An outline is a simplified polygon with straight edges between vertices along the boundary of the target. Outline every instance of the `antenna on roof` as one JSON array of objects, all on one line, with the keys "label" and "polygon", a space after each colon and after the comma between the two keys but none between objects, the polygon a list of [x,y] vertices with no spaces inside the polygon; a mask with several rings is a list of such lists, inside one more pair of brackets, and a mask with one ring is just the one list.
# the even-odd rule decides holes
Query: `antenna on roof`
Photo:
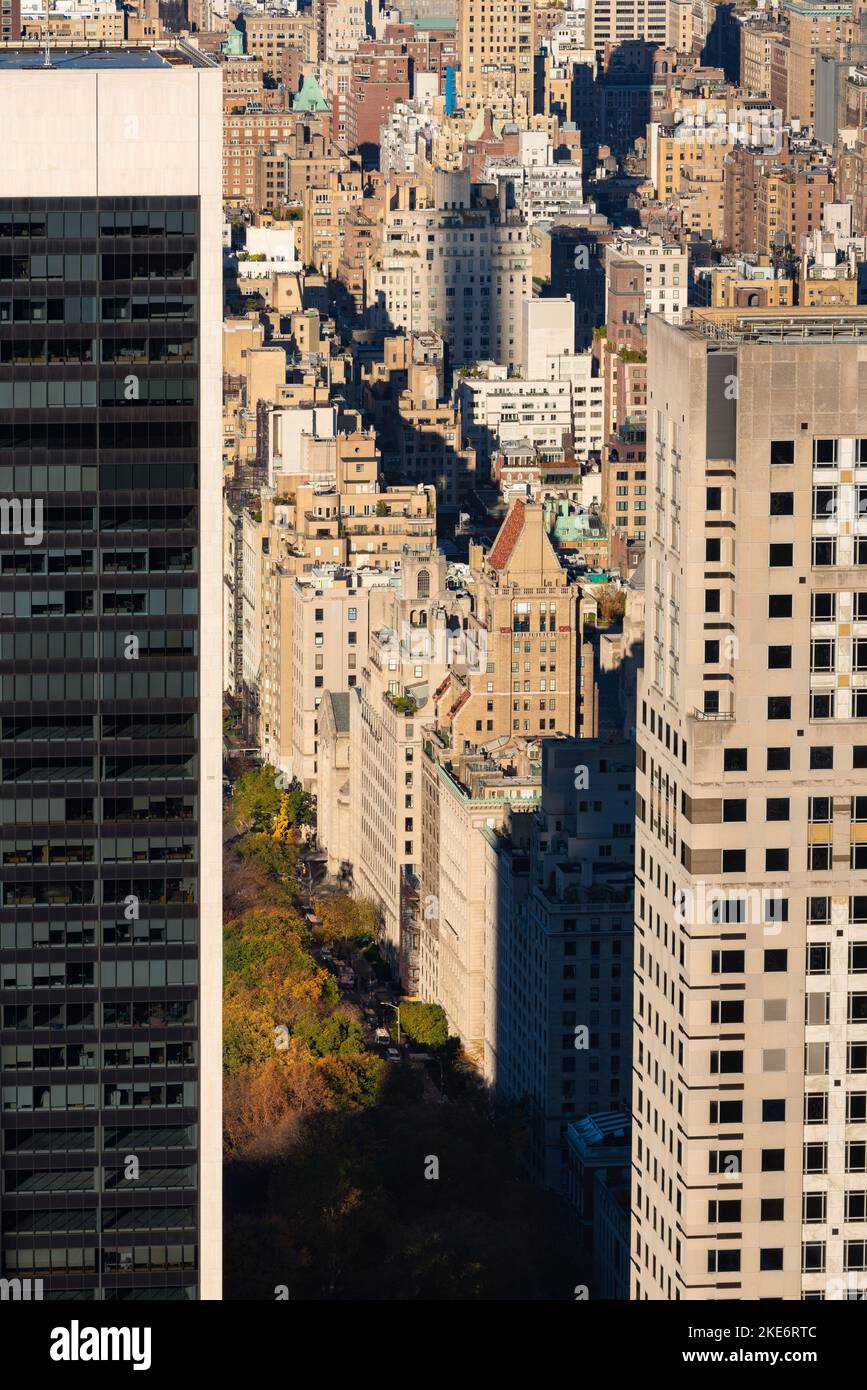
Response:
[{"label": "antenna on roof", "polygon": [[52,66],[50,58],[50,10],[51,0],[45,0],[45,45],[43,67],[48,69]]}]

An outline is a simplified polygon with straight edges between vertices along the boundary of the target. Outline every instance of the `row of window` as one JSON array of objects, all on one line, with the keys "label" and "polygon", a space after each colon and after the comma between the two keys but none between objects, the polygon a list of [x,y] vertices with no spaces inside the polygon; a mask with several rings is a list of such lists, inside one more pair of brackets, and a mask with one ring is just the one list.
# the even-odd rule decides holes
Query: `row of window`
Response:
[{"label": "row of window", "polygon": [[188,999],[163,999],[157,1001],[135,1002],[116,1002],[76,1004],[63,1002],[47,1004],[3,1005],[2,1012],[4,1028],[30,1029],[45,1028],[55,1029],[128,1027],[153,1029],[183,1025],[194,1025],[198,1017],[195,1001]]},{"label": "row of window", "polygon": [[28,950],[41,948],[58,950],[100,945],[109,946],[149,946],[157,944],[195,944],[198,939],[198,924],[195,918],[159,919],[137,919],[132,920],[93,922],[63,920],[44,922],[17,921],[0,924],[0,950]]},{"label": "row of window", "polygon": [[114,209],[52,210],[35,207],[25,210],[8,202],[5,207],[0,207],[0,239],[12,238],[91,239],[98,237],[134,237],[197,236],[199,215],[194,208],[136,209],[118,207]]},{"label": "row of window", "polygon": [[32,590],[20,588],[13,591],[0,591],[0,617],[27,619],[33,617],[58,617],[95,614],[164,616],[177,614],[192,615],[198,613],[198,590],[192,587],[168,589],[153,588],[137,590],[111,589],[100,592],[82,589]]},{"label": "row of window", "polygon": [[158,364],[163,363],[192,362],[196,359],[196,339],[158,337],[112,338],[103,336],[99,342],[91,337],[7,337],[0,340],[0,364],[17,366],[89,365],[100,361],[105,364],[126,363]]},{"label": "row of window", "polygon": [[[101,1087],[94,1084],[37,1086],[2,1086],[2,1108],[4,1112],[40,1110],[59,1111],[93,1108],[119,1108],[180,1107],[193,1108],[197,1102],[197,1083],[185,1082],[161,1084],[144,1081],[127,1085],[108,1083]],[[4,1230],[9,1231],[9,1225],[4,1220]]]},{"label": "row of window", "polygon": [[92,380],[0,381],[0,410],[93,408],[99,406],[129,405],[139,407],[190,406],[198,400],[198,385],[195,379],[128,376],[98,381]]}]

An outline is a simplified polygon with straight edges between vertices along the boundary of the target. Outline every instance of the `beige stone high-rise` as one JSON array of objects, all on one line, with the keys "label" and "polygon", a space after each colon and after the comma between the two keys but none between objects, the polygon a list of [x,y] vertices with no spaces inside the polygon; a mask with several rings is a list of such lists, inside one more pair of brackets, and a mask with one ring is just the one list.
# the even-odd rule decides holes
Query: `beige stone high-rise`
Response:
[{"label": "beige stone high-rise", "polygon": [[523,96],[530,114],[533,110],[535,27],[535,11],[533,0],[457,0],[457,32],[460,68],[460,91],[465,102],[485,96],[495,88],[506,88],[513,96]]},{"label": "beige stone high-rise", "polygon": [[644,668],[638,690],[631,1293],[638,1300],[862,1298],[867,1279],[867,514],[867,312],[698,310],[682,328],[649,319],[647,620]]}]

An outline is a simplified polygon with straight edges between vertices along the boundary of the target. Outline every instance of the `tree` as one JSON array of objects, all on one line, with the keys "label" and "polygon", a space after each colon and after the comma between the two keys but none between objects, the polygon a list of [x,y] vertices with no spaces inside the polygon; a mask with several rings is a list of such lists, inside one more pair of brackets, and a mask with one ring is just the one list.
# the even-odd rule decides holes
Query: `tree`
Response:
[{"label": "tree", "polygon": [[322,924],[317,930],[317,935],[330,947],[344,947],[365,937],[372,937],[376,933],[378,922],[375,906],[367,900],[351,898],[348,894],[337,893],[327,899],[314,899],[314,909]]},{"label": "tree", "polygon": [[273,827],[273,822],[280,809],[281,790],[278,785],[279,772],[273,767],[266,764],[259,768],[248,771],[239,778],[233,789],[231,809],[233,822],[239,829],[250,828],[260,832],[269,832]]},{"label": "tree", "polygon": [[613,623],[622,620],[625,613],[626,601],[626,595],[624,589],[617,592],[607,587],[598,594],[599,617],[601,623]]},{"label": "tree", "polygon": [[445,1046],[449,1037],[447,1020],[443,1009],[440,1005],[418,1002],[400,1004],[400,1026],[402,1034],[422,1046],[437,1049]]},{"label": "tree", "polygon": [[242,859],[259,864],[275,879],[293,879],[293,892],[297,887],[297,878],[300,854],[297,846],[272,834],[251,832],[242,837],[235,847]]},{"label": "tree", "polygon": [[279,807],[272,823],[271,833],[274,839],[289,841],[295,837],[293,833],[298,825],[305,824],[311,825],[315,823],[315,799],[299,785],[281,793]]}]

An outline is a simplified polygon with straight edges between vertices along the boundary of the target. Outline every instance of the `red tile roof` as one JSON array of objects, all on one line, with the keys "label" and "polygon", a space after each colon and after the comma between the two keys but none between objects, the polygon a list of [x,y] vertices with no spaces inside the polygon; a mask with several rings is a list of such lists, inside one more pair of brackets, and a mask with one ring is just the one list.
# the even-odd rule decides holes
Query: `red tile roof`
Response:
[{"label": "red tile roof", "polygon": [[525,507],[523,502],[518,499],[503,523],[488,557],[488,561],[494,569],[501,570],[505,568],[512,554],[524,527],[525,521]]}]

